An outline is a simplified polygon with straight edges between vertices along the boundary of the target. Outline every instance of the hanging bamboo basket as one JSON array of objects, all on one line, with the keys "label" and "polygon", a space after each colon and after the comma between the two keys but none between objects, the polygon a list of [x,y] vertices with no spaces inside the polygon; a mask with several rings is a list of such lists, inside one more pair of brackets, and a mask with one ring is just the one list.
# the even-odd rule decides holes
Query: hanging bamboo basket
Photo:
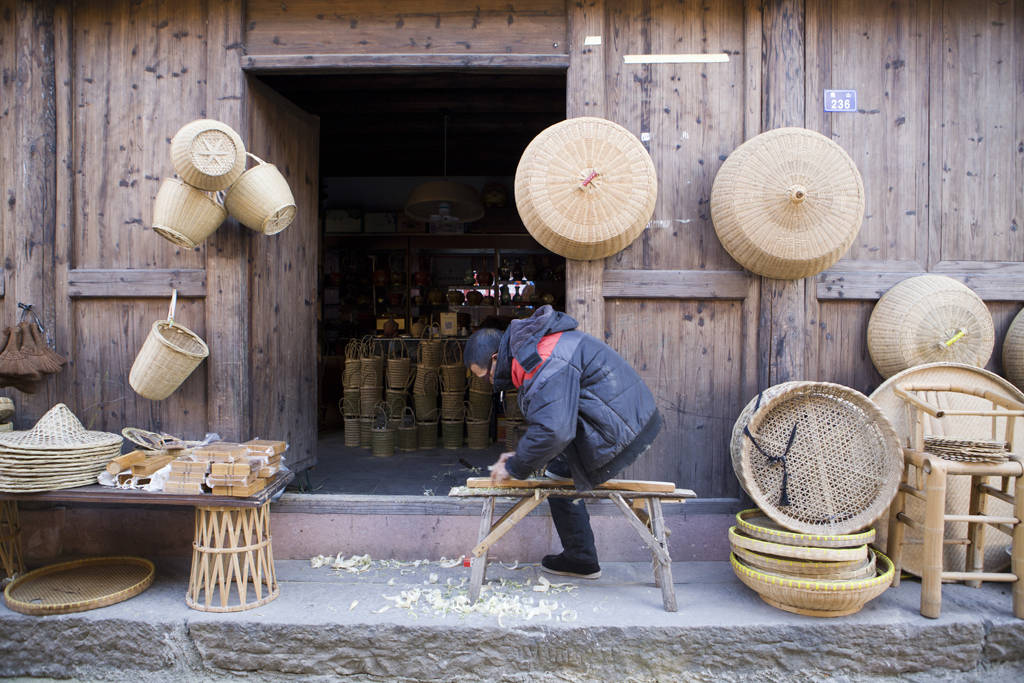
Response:
[{"label": "hanging bamboo basket", "polygon": [[835,142],[817,132],[801,128],[789,127],[765,132],[745,142],[730,154],[715,177],[710,198],[711,215],[717,235],[726,251],[743,267],[762,276],[779,279],[798,279],[817,274],[834,264],[852,244],[863,222],[865,195],[861,176],[851,157]]},{"label": "hanging bamboo basket", "polygon": [[940,275],[923,275],[906,279],[895,285],[883,295],[873,309],[867,328],[867,341],[869,353],[876,368],[883,377],[889,377],[910,367],[933,362],[953,362],[984,367],[993,352],[995,335],[992,316],[983,300],[967,286],[952,278]]},{"label": "hanging bamboo basket", "polygon": [[581,260],[601,259],[621,251],[640,235],[653,215],[657,193],[657,178],[654,165],[647,151],[634,134],[617,123],[596,117],[579,117],[557,123],[542,131],[526,148],[517,167],[515,178],[515,201],[521,219],[534,238],[547,249],[567,258]]},{"label": "hanging bamboo basket", "polygon": [[201,190],[211,191],[226,190],[242,175],[245,166],[246,152],[241,137],[228,125],[212,119],[201,119],[190,122],[178,130],[171,140],[170,152],[172,163],[178,175],[188,184]]},{"label": "hanging bamboo basket", "polygon": [[287,181],[275,165],[266,162],[252,154],[246,154],[256,161],[257,165],[245,171],[225,193],[225,206],[229,213],[247,227],[265,235],[274,235],[286,229],[294,220],[297,210],[296,202]]},{"label": "hanging bamboo basket", "polygon": [[129,374],[129,384],[139,395],[151,400],[163,400],[172,394],[210,353],[205,342],[192,331],[174,322],[176,289],[172,296],[167,319],[154,322],[147,338],[136,356]]},{"label": "hanging bamboo basket", "polygon": [[1009,381],[1013,383],[1018,389],[1024,390],[1024,309],[1015,316],[1004,338],[1002,356],[1004,373]]},{"label": "hanging bamboo basket", "polygon": [[438,425],[438,421],[418,421],[416,425],[417,445],[419,449],[433,449],[437,447]]},{"label": "hanging bamboo basket", "polygon": [[17,501],[11,500],[0,501],[0,578],[12,578],[25,572],[22,551],[21,528],[19,517]]},{"label": "hanging bamboo basket", "polygon": [[155,233],[177,245],[191,249],[203,243],[227,218],[227,211],[218,201],[205,192],[189,185],[177,178],[168,178],[163,181],[154,201],[152,226]]}]

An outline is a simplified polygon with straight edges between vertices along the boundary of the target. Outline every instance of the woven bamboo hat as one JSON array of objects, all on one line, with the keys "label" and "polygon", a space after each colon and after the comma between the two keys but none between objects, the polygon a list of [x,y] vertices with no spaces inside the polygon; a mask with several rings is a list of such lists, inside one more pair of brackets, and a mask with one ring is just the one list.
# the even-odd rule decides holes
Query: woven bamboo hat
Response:
[{"label": "woven bamboo hat", "polygon": [[642,232],[652,216],[657,196],[657,178],[652,159],[637,138],[625,128],[608,120],[592,117],[581,117],[560,122],[544,130],[528,145],[521,158],[515,175],[515,198],[519,214],[528,230],[539,243],[553,252],[570,259],[591,260],[607,257],[626,247]]},{"label": "woven bamboo hat", "polygon": [[117,434],[87,430],[65,404],[58,403],[42,416],[30,431],[10,432],[0,434],[0,449],[11,447],[21,450],[48,451],[70,451],[87,449],[91,447],[118,446],[122,443],[122,437]]},{"label": "woven bamboo hat", "polygon": [[1016,315],[1004,338],[1002,355],[1004,374],[1019,389],[1024,387],[1024,309]]},{"label": "woven bamboo hat", "polygon": [[802,128],[782,128],[763,133],[740,145],[723,164],[714,181],[711,196],[711,213],[716,233],[728,253],[745,268],[762,276],[780,279],[797,279],[817,274],[834,264],[851,245],[862,223],[865,205],[865,195],[861,176],[852,159],[839,145],[821,134]]},{"label": "woven bamboo hat", "polygon": [[982,299],[967,286],[949,277],[938,275],[922,275],[901,281],[884,294],[873,309],[867,331],[868,350],[876,368],[883,377],[889,377],[909,367],[929,362],[955,362],[982,367],[988,362],[994,347],[994,327],[991,314]]}]

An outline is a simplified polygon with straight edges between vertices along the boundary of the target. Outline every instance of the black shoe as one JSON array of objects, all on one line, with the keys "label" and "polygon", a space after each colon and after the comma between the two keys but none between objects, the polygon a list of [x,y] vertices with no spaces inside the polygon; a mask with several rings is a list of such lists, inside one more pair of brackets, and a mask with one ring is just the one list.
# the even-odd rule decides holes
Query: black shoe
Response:
[{"label": "black shoe", "polygon": [[557,555],[548,555],[542,558],[542,570],[548,573],[559,575],[588,579],[598,579],[601,575],[601,570],[599,564],[595,563],[591,564],[583,564],[571,561],[563,557],[562,553]]}]

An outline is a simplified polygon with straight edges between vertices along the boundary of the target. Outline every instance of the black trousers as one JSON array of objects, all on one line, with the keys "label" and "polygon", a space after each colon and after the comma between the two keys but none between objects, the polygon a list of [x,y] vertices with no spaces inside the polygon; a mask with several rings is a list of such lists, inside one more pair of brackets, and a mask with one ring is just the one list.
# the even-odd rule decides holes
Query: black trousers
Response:
[{"label": "black trousers", "polygon": [[[561,497],[549,497],[548,501],[554,526],[562,544],[564,557],[573,562],[583,564],[596,564],[598,560],[594,537],[589,516],[584,499],[573,499]],[[567,478],[571,477],[570,469],[564,455],[559,455],[547,465],[546,470],[557,476]]]}]

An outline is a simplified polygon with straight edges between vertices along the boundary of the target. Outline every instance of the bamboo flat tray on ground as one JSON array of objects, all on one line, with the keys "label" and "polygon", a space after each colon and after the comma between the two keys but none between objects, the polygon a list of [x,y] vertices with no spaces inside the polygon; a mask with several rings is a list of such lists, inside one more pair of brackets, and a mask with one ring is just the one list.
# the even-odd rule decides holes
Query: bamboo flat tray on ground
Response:
[{"label": "bamboo flat tray on ground", "polygon": [[102,607],[124,601],[146,590],[153,582],[155,567],[151,561],[135,557],[100,557],[61,563],[37,569],[17,578],[4,591],[5,606],[14,611],[35,616],[74,613]]}]

